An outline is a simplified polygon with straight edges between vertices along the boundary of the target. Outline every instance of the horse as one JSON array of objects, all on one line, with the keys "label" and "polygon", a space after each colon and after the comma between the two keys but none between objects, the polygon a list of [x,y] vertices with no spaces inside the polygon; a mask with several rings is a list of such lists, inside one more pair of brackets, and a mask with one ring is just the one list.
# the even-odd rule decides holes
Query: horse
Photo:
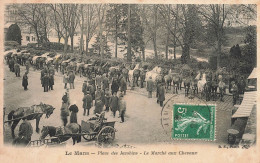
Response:
[{"label": "horse", "polygon": [[188,96],[190,87],[191,85],[191,78],[189,77],[187,77],[183,79],[185,92],[185,96]]},{"label": "horse", "polygon": [[211,91],[214,102],[215,100],[216,102],[217,94],[218,80],[216,76],[214,76],[211,83]]},{"label": "horse", "polygon": [[79,124],[75,123],[71,123],[65,126],[56,127],[52,126],[43,126],[42,131],[41,129],[41,133],[40,140],[46,139],[44,138],[49,135],[51,137],[57,137],[57,139],[52,139],[52,141],[57,141],[62,142],[66,141],[71,138],[73,139],[73,144],[74,146],[77,140],[77,143],[81,142],[81,135],[79,135],[81,132],[81,126]]},{"label": "horse", "polygon": [[137,64],[134,68],[133,70],[129,70],[128,75],[130,83],[132,82],[132,83],[134,87],[136,83],[138,87],[138,80],[140,76],[139,64]]},{"label": "horse", "polygon": [[[41,118],[43,114],[46,114],[46,117],[44,118],[49,118],[50,116],[53,112],[55,108],[53,106],[46,104],[41,103],[38,105],[33,105],[30,107],[21,107],[15,110],[12,110],[8,115],[8,124],[13,126],[11,126],[12,133],[12,137],[15,138],[15,136],[14,131],[17,125],[21,119],[22,118],[26,116],[27,116],[27,120],[32,120],[36,119],[36,132],[39,133],[39,123]],[[13,124],[12,122],[13,120]]]},{"label": "horse", "polygon": [[170,91],[171,89],[171,84],[173,80],[173,78],[171,74],[168,74],[164,76],[166,86],[165,84],[165,87],[168,91],[170,85]]},{"label": "horse", "polygon": [[206,74],[204,73],[203,72],[201,80],[199,80],[197,86],[198,84],[198,93],[200,93],[200,98],[203,98],[201,97],[205,95],[204,88],[204,87],[207,81],[206,80]]}]

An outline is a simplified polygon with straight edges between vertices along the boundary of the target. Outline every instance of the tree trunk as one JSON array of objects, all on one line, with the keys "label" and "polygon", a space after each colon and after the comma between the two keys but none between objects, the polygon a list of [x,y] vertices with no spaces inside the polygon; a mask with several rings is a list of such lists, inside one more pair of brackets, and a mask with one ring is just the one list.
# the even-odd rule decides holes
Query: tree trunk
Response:
[{"label": "tree trunk", "polygon": [[188,43],[185,43],[183,49],[182,50],[182,54],[181,59],[182,57],[182,63],[185,64],[189,61],[190,57],[190,47]]},{"label": "tree trunk", "polygon": [[154,49],[155,59],[158,59],[157,48],[157,40],[156,42],[157,38],[156,40],[157,36],[157,8],[154,4],[153,8],[154,6],[154,27],[153,28],[154,32],[153,39],[153,43]]},{"label": "tree trunk", "polygon": [[[169,49],[168,51],[169,43],[169,38],[170,32],[168,27],[167,29],[167,33],[166,46],[166,50],[165,48],[166,52],[165,50],[166,57],[165,55],[167,61],[168,59],[168,53]],[[168,15],[167,20],[169,23],[170,21],[170,6],[171,6],[169,3],[168,8],[168,12],[167,17]]]},{"label": "tree trunk", "polygon": [[[178,17],[178,11],[179,7],[177,3],[176,10],[176,15],[177,15],[175,19],[174,31],[174,35],[176,36],[177,29]],[[174,43],[173,41],[174,45],[174,58],[176,61],[176,50],[177,44],[176,46],[177,43],[176,38],[175,36],[174,38]]]},{"label": "tree trunk", "polygon": [[154,38],[153,36],[153,41],[154,51],[155,59],[158,59],[157,49],[156,36],[156,32]]},{"label": "tree trunk", "polygon": [[128,4],[128,34],[127,32],[128,36],[128,40],[127,55],[127,61],[130,62],[132,61],[131,46],[131,39],[130,41],[131,36],[130,38],[131,35],[130,30],[131,32],[130,23],[131,15],[131,11],[130,4]]},{"label": "tree trunk", "polygon": [[145,47],[143,45],[142,50],[142,54],[143,62],[145,62]]},{"label": "tree trunk", "polygon": [[73,53],[74,47],[74,35],[72,35],[70,36],[71,42],[71,50]]},{"label": "tree trunk", "polygon": [[66,54],[67,53],[68,43],[68,37],[67,35],[64,39],[64,53]]},{"label": "tree trunk", "polygon": [[[115,19],[115,23],[117,24],[115,25],[115,58],[117,58],[117,48],[118,48],[118,18],[117,18],[117,12],[116,12],[116,19]],[[116,10],[117,11],[117,10]]]},{"label": "tree trunk", "polygon": [[217,68],[221,67],[220,66],[220,62],[221,48],[221,43],[220,39],[218,39],[217,44]]},{"label": "tree trunk", "polygon": [[84,28],[84,17],[83,13],[84,15],[83,10],[83,5],[81,5],[81,17],[82,15],[81,20],[82,22],[81,27],[81,31],[80,46],[80,56],[84,50],[83,36]]},{"label": "tree trunk", "polygon": [[86,36],[86,56],[88,56],[88,45],[89,43],[88,36]]}]

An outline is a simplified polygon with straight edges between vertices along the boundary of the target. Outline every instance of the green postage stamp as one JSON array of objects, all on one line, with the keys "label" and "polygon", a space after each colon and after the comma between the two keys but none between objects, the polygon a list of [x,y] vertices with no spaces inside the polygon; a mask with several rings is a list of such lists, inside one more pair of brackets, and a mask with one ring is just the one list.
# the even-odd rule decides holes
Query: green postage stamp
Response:
[{"label": "green postage stamp", "polygon": [[216,109],[215,105],[208,105],[178,104],[174,104],[173,107],[173,122],[172,137],[173,139],[188,140],[194,139],[195,140],[201,140],[214,141],[215,139],[215,114],[216,116],[215,109]]}]

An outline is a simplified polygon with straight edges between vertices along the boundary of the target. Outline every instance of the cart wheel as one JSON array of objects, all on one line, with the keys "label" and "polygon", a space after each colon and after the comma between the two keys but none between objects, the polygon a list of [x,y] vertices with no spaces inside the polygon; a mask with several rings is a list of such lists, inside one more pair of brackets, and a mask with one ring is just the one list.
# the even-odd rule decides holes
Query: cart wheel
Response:
[{"label": "cart wheel", "polygon": [[95,135],[86,134],[88,133],[83,131],[82,133],[85,135],[82,135],[83,137],[86,141],[90,141],[94,139]]},{"label": "cart wheel", "polygon": [[115,135],[115,130],[114,128],[110,126],[105,126],[107,127],[102,128],[100,132],[98,134],[97,138],[97,142],[100,144],[108,144],[112,143],[113,139],[114,141]]}]

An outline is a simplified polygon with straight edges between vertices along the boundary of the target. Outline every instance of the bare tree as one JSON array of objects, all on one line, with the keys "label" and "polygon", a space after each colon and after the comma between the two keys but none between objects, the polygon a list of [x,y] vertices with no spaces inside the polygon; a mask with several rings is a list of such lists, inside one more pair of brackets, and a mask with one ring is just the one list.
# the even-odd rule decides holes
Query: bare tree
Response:
[{"label": "bare tree", "polygon": [[92,4],[87,4],[85,8],[86,16],[85,32],[86,36],[86,55],[88,55],[89,43],[91,39],[94,36],[95,32],[96,27],[97,29],[98,22],[95,16],[96,12],[96,7],[97,9],[96,5]]}]

